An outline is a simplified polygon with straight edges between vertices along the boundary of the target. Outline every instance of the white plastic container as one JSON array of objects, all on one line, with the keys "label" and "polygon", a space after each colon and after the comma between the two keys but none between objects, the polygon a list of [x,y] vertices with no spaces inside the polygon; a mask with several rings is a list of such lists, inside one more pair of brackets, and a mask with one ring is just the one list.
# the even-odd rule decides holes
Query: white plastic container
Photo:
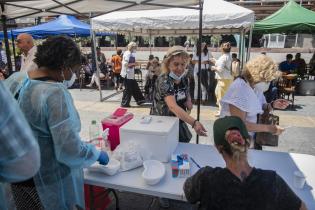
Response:
[{"label": "white plastic container", "polygon": [[303,189],[304,185],[305,185],[306,179],[305,175],[300,171],[295,171],[294,174],[294,184],[293,182],[294,187],[299,189]]},{"label": "white plastic container", "polygon": [[102,165],[97,162],[92,165],[88,168],[89,171],[96,172],[100,172],[105,174],[111,176],[116,174],[120,168],[120,162],[118,160],[114,159],[110,159],[108,164],[106,165]]},{"label": "white plastic container", "polygon": [[175,150],[178,144],[179,122],[178,118],[174,117],[158,116],[151,116],[152,118],[149,123],[143,123],[142,117],[136,117],[124,125],[120,129],[120,138],[121,144],[125,144],[129,141],[133,141],[139,145],[147,152],[151,153],[151,159],[158,160],[162,162],[167,162],[171,159],[171,155]]},{"label": "white plastic container", "polygon": [[160,182],[160,181],[165,175],[165,166],[160,161],[154,160],[147,160],[143,162],[144,170],[142,174],[142,177],[146,183],[146,184],[150,185],[154,185]]}]

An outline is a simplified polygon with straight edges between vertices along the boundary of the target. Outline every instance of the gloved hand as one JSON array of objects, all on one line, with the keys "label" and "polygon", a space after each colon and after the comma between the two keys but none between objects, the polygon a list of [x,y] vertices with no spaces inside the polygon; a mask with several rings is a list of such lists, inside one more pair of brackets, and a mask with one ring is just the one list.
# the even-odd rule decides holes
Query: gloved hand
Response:
[{"label": "gloved hand", "polygon": [[99,157],[97,161],[102,165],[104,165],[108,164],[109,160],[108,154],[106,152],[102,151],[101,150]]}]

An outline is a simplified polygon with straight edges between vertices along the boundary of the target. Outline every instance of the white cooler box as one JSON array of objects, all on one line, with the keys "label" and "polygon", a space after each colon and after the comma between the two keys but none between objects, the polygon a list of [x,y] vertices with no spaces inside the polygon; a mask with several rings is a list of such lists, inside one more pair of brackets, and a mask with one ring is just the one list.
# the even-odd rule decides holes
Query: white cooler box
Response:
[{"label": "white cooler box", "polygon": [[162,162],[167,162],[171,159],[171,155],[175,150],[178,144],[179,122],[178,118],[174,117],[158,116],[149,116],[152,117],[149,123],[143,123],[141,117],[136,117],[128,122],[120,128],[120,143],[123,144],[129,141],[132,141],[137,143],[150,153],[152,154],[152,159],[158,160]]}]

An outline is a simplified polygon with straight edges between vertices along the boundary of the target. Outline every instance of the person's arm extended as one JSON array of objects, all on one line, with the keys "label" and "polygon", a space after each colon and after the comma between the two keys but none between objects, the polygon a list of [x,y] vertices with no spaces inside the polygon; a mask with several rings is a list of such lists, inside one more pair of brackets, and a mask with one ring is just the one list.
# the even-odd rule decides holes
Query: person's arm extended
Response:
[{"label": "person's arm extended", "polygon": [[189,115],[188,114],[187,112],[177,105],[175,98],[173,95],[168,95],[170,96],[166,96],[164,99],[170,111],[175,114],[178,118],[189,124],[193,127],[197,134],[202,136],[206,136],[206,131],[202,124],[198,121],[197,121]]},{"label": "person's arm extended", "polygon": [[225,69],[224,68],[226,61],[222,60],[223,59],[222,56],[216,61],[216,65],[215,66],[211,66],[211,70],[214,71],[221,72]]},{"label": "person's arm extended", "polygon": [[229,104],[229,107],[231,116],[237,116],[243,120],[245,124],[248,131],[251,132],[266,132],[271,133],[275,135],[278,135],[282,133],[283,129],[275,125],[259,124],[254,123],[246,121],[246,113],[235,106],[231,104]]}]

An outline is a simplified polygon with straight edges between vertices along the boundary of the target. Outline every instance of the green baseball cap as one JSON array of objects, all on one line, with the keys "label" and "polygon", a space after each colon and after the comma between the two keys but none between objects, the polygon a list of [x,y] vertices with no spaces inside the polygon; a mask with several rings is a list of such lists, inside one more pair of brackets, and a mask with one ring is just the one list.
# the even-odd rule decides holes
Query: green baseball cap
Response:
[{"label": "green baseball cap", "polygon": [[230,129],[235,128],[239,130],[241,134],[244,139],[248,139],[250,137],[249,136],[248,132],[244,123],[239,117],[233,116],[225,116],[227,117],[217,119],[214,123],[213,128],[213,132],[215,145],[218,145],[229,146],[229,145],[225,138],[226,131]]}]

